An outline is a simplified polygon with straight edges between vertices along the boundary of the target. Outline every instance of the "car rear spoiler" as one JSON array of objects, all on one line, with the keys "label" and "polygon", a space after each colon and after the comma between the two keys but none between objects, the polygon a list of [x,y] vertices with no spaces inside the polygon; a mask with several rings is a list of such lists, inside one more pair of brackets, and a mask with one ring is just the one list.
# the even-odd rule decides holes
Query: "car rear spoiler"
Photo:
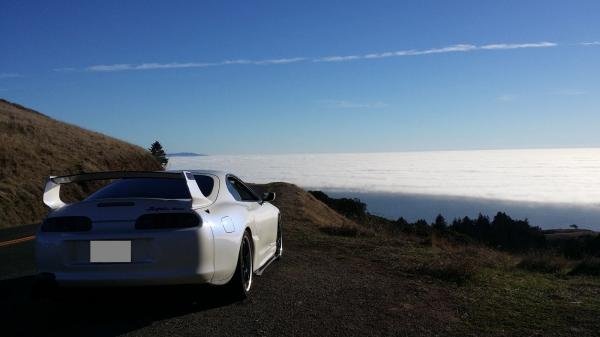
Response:
[{"label": "car rear spoiler", "polygon": [[45,189],[43,196],[43,203],[52,209],[57,209],[67,205],[60,199],[60,185],[64,184],[89,181],[118,179],[127,178],[150,178],[173,179],[184,179],[186,183],[191,196],[191,204],[192,208],[196,208],[208,206],[212,203],[207,197],[202,194],[194,178],[193,174],[188,171],[177,172],[129,171],[112,171],[108,172],[101,172],[85,173],[63,176],[50,176],[46,182]]}]

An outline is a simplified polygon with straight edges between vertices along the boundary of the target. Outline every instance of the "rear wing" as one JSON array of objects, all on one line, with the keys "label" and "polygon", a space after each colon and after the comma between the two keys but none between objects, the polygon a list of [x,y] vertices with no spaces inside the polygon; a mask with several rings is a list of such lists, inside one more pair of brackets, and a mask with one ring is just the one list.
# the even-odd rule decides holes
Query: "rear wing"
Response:
[{"label": "rear wing", "polygon": [[60,185],[64,184],[88,181],[117,179],[126,178],[151,178],[174,179],[183,179],[187,182],[187,187],[191,196],[191,207],[195,208],[207,206],[213,203],[207,197],[202,194],[194,178],[193,174],[187,171],[178,172],[126,171],[113,171],[109,172],[101,172],[85,173],[63,176],[50,176],[46,182],[45,189],[43,196],[43,203],[52,209],[57,209],[67,205],[60,198]]}]

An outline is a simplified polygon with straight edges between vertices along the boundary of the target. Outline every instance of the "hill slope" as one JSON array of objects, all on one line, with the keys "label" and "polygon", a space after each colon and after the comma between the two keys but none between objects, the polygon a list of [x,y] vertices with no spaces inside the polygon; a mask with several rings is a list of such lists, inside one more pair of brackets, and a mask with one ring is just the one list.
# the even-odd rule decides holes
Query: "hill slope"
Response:
[{"label": "hill slope", "polygon": [[[283,221],[298,224],[305,228],[307,224],[323,232],[338,234],[345,236],[354,236],[358,234],[370,234],[370,230],[345,217],[318,200],[312,195],[299,187],[295,185],[283,182],[277,182],[263,185],[252,185],[257,192],[262,193],[268,191],[276,193],[276,199],[274,203],[286,217]],[[292,226],[290,230],[297,230],[301,231],[305,229]]]},{"label": "hill slope", "polygon": [[[21,225],[39,221],[46,212],[41,201],[45,178],[52,174],[76,173],[82,171],[113,170],[160,170],[160,166],[148,152],[139,147],[105,135],[55,120],[38,112],[4,100],[0,99],[0,163],[0,228]],[[75,187],[70,195],[76,197],[83,191]]]}]

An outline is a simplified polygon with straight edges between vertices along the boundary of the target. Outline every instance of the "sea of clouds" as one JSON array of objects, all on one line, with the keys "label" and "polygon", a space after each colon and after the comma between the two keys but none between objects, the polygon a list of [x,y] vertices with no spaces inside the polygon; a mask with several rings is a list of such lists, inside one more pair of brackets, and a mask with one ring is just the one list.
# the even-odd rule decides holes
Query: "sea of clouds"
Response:
[{"label": "sea of clouds", "polygon": [[277,181],[291,182],[307,189],[320,189],[338,196],[358,197],[367,202],[371,212],[392,218],[403,216],[412,219],[421,217],[430,219],[439,212],[450,218],[467,215],[475,215],[479,212],[492,213],[498,210],[506,211],[515,216],[529,218],[533,223],[548,227],[566,226],[572,223],[600,229],[600,149],[537,149],[531,150],[432,151],[424,152],[317,154],[261,155],[220,155],[196,157],[171,157],[168,169],[214,169],[232,172],[247,181],[261,183]]}]

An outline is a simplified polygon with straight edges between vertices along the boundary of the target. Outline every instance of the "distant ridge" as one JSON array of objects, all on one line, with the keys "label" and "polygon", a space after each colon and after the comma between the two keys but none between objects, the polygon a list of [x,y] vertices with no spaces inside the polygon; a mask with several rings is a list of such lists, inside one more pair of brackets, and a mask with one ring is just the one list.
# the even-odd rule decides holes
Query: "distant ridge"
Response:
[{"label": "distant ridge", "polygon": [[171,153],[167,154],[167,157],[191,157],[202,156],[206,156],[206,154],[200,154],[192,152],[180,152],[176,153]]},{"label": "distant ridge", "polygon": [[[36,111],[0,98],[0,228],[16,226],[39,222],[48,213],[42,201],[42,196],[45,179],[50,175],[56,175],[95,171],[122,170],[162,170],[161,166],[147,150],[120,140],[70,124],[58,121]],[[77,199],[90,194],[89,187],[73,185],[65,188],[65,199]]]}]

